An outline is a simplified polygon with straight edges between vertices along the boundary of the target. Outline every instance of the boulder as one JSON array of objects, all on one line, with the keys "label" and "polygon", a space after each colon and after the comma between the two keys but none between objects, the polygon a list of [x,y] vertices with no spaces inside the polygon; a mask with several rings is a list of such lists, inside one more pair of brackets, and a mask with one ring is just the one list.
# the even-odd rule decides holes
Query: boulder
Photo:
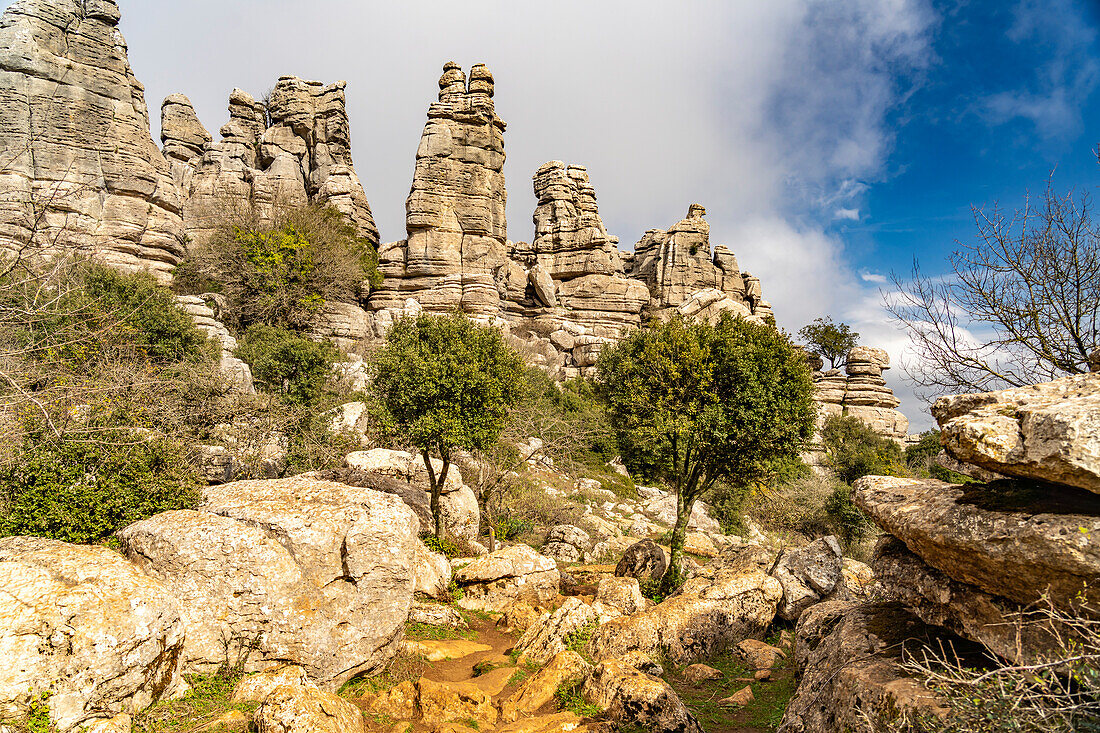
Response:
[{"label": "boulder", "polygon": [[231,699],[232,703],[263,702],[277,688],[285,685],[315,687],[302,667],[295,665],[278,665],[266,671],[245,675],[239,679],[232,692]]},{"label": "boulder", "polygon": [[1100,599],[1100,588],[1093,582],[1100,574],[1100,545],[1093,538],[1100,536],[1100,498],[1086,492],[1050,494],[1045,488],[1008,481],[960,486],[929,480],[869,476],[858,479],[852,500],[887,532],[904,542],[920,558],[952,579],[1023,604],[1033,603],[1045,594],[1059,607],[1073,607],[1080,593],[1093,608]]},{"label": "boulder", "polygon": [[633,578],[639,581],[653,581],[661,579],[664,575],[668,567],[669,559],[668,553],[653,541],[649,539],[644,539],[627,548],[615,569],[615,576]]},{"label": "boulder", "polygon": [[794,622],[806,608],[832,593],[842,579],[842,552],[835,537],[828,536],[816,540],[806,547],[783,551],[771,574],[780,582],[783,588],[783,597],[778,610],[780,617]]},{"label": "boulder", "polygon": [[512,601],[521,598],[527,599],[537,603],[548,601],[559,594],[560,575],[555,562],[525,545],[514,545],[477,558],[455,573],[454,580],[465,592],[458,602],[463,608],[486,611],[500,611]]},{"label": "boulder", "polygon": [[567,597],[559,608],[552,613],[543,614],[538,621],[531,624],[515,646],[521,663],[541,665],[545,664],[557,654],[565,650],[570,637],[593,625],[619,615],[618,610],[606,608],[601,604],[589,604],[577,597]]},{"label": "boulder", "polygon": [[810,608],[800,618],[796,632],[795,657],[802,676],[779,727],[800,733],[831,733],[844,730],[867,730],[867,719],[878,725],[889,723],[902,714],[942,718],[949,712],[943,703],[918,680],[908,675],[902,667],[903,657],[912,654],[919,656],[923,648],[929,646],[933,649],[954,647],[961,655],[978,652],[973,646],[943,630],[928,626],[898,603],[884,603],[856,605],[841,601],[829,601]]},{"label": "boulder", "polygon": [[752,671],[771,670],[785,654],[782,650],[757,639],[746,639],[735,646],[735,652]]},{"label": "boulder", "polygon": [[607,660],[599,664],[585,683],[583,693],[585,700],[607,712],[609,718],[620,726],[633,725],[655,733],[703,733],[703,729],[673,689],[661,679],[647,675],[617,660]]},{"label": "boulder", "polygon": [[554,699],[555,693],[562,685],[584,681],[592,671],[592,667],[578,654],[572,651],[561,651],[536,673],[524,681],[512,694],[501,703],[501,717],[504,722],[513,722],[523,715],[535,713],[544,705]]},{"label": "boulder", "polygon": [[883,593],[888,599],[901,602],[927,624],[942,627],[958,635],[981,644],[991,652],[1014,664],[1033,664],[1049,658],[1059,648],[1058,636],[1068,639],[1073,636],[1069,629],[1055,629],[1043,615],[1027,614],[1025,607],[984,591],[973,585],[957,582],[924,562],[895,537],[884,537],[876,546],[873,565]]},{"label": "boulder", "polygon": [[437,682],[422,677],[418,683],[418,704],[421,720],[425,725],[433,725],[459,720],[474,720],[480,725],[490,727],[496,724],[498,714],[490,695],[472,682]]},{"label": "boulder", "polygon": [[711,681],[724,678],[724,674],[719,670],[704,664],[697,663],[687,666],[683,671],[682,676],[687,682],[698,685],[705,681]]},{"label": "boulder", "polygon": [[677,594],[642,612],[609,621],[595,629],[589,644],[590,653],[597,660],[611,659],[636,650],[652,657],[663,655],[675,663],[686,663],[702,659],[746,638],[762,635],[773,620],[782,594],[782,585],[765,571],[771,557],[758,548],[747,546],[726,551],[718,560],[700,570],[696,576],[686,581]]},{"label": "boulder", "polygon": [[468,624],[461,614],[452,606],[432,603],[415,603],[410,610],[408,621],[412,623],[419,623],[428,625],[461,629],[468,629]]},{"label": "boulder", "polygon": [[941,428],[941,441],[948,453],[958,460],[1005,475],[1048,482],[1100,493],[1100,374],[1091,373],[1070,376],[1046,383],[994,392],[940,397],[931,409]]},{"label": "boulder", "polygon": [[567,562],[576,562],[587,560],[593,543],[589,534],[582,529],[573,525],[556,525],[550,529],[541,551],[543,555]]},{"label": "boulder", "polygon": [[115,551],[100,546],[79,546],[39,537],[0,537],[0,702],[0,718],[22,718],[30,711],[30,705],[48,694],[50,723],[62,732],[127,713],[136,713],[182,686],[179,663],[185,634],[178,604],[165,586],[139,571]]},{"label": "boulder", "polygon": [[334,694],[311,685],[281,685],[273,690],[253,713],[253,720],[257,733],[362,733],[365,729],[363,714],[355,704]]},{"label": "boulder", "polygon": [[418,539],[415,554],[415,564],[413,570],[415,581],[414,592],[436,599],[447,599],[451,596],[449,589],[452,573],[450,564],[443,554],[431,551]]},{"label": "boulder", "polygon": [[[386,449],[352,452],[345,459],[346,467],[365,474],[390,478],[406,483],[413,491],[402,489],[399,494],[417,513],[423,531],[428,531],[435,527],[430,508],[430,483],[423,459],[410,453]],[[440,504],[445,532],[454,538],[468,541],[476,539],[480,522],[480,510],[474,491],[464,484],[458,467],[451,463],[441,494]],[[433,471],[438,475],[442,468],[442,461],[432,458]]]},{"label": "boulder", "polygon": [[212,673],[229,658],[242,655],[245,671],[261,671],[277,661],[302,665],[312,681],[331,689],[356,675],[378,670],[395,654],[413,598],[417,542],[415,516],[395,495],[298,476],[282,480],[235,482],[205,489],[200,510],[170,511],[133,524],[118,533],[124,553],[148,574],[164,582],[180,602],[187,631],[183,655],[187,670]]},{"label": "boulder", "polygon": [[646,605],[646,599],[641,593],[639,584],[636,578],[612,576],[602,578],[597,587],[596,601],[613,608],[625,615],[633,614],[645,609]]}]

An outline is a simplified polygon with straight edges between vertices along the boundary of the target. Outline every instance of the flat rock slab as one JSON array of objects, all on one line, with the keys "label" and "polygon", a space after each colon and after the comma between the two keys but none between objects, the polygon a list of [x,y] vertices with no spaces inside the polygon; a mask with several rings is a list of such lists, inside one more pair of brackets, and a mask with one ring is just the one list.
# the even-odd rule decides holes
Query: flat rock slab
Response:
[{"label": "flat rock slab", "polygon": [[1071,498],[1047,496],[1043,487],[1008,481],[960,486],[938,481],[869,476],[857,480],[853,500],[884,530],[901,540],[915,554],[951,579],[976,586],[986,592],[1025,604],[1033,603],[1049,590],[1050,600],[1061,607],[1071,606],[1087,584],[1085,597],[1091,606],[1100,601],[1100,541],[1100,499],[1081,491]]},{"label": "flat rock slab", "polygon": [[406,640],[403,644],[405,651],[424,657],[428,662],[436,662],[463,658],[480,652],[491,651],[492,647],[488,645],[466,640]]},{"label": "flat rock slab", "polygon": [[1006,475],[1045,481],[1100,493],[1100,373],[1070,376],[1047,383],[993,392],[952,396],[938,399],[931,409],[941,428],[941,440],[948,453],[958,460]]},{"label": "flat rock slab", "polygon": [[495,697],[501,693],[507,685],[517,670],[513,665],[508,667],[501,667],[474,678],[469,681],[490,696]]}]

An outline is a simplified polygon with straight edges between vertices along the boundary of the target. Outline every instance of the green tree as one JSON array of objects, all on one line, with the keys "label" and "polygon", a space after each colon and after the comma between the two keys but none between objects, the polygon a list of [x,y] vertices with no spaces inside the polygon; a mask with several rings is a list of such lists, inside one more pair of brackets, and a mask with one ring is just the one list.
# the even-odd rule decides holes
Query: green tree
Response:
[{"label": "green tree", "polygon": [[799,335],[810,351],[829,361],[831,369],[835,369],[844,365],[847,353],[858,344],[859,333],[855,332],[845,323],[834,323],[830,317],[816,319],[813,323],[805,326],[799,331]]},{"label": "green tree", "polygon": [[[375,387],[399,428],[420,451],[429,477],[435,536],[442,539],[444,535],[439,500],[456,449],[484,450],[497,441],[503,429],[510,407],[515,403],[524,383],[524,366],[522,360],[504,341],[500,332],[494,328],[479,326],[458,312],[445,315],[422,314],[415,318],[406,318],[395,323],[389,334],[386,345],[376,356]],[[443,465],[437,475],[431,463],[432,450],[438,453]]]},{"label": "green tree", "polygon": [[858,418],[844,415],[833,415],[826,419],[821,432],[821,440],[825,449],[827,462],[841,480],[848,484],[865,475],[905,475],[903,452],[899,444],[878,434]]},{"label": "green tree", "polygon": [[332,366],[339,356],[339,351],[327,343],[314,342],[291,331],[259,324],[250,327],[245,333],[236,352],[237,356],[249,364],[255,378],[288,403],[307,405],[315,403],[324,395],[326,386],[332,374]]},{"label": "green tree", "polygon": [[695,501],[721,479],[731,479],[743,484],[766,475],[779,457],[796,455],[813,432],[812,379],[802,354],[785,336],[771,328],[724,314],[717,324],[678,318],[636,331],[617,345],[604,350],[597,364],[600,383],[627,464],[640,476],[663,481],[677,494],[677,517],[671,540],[671,564],[661,584],[665,594],[676,584],[688,521]]}]

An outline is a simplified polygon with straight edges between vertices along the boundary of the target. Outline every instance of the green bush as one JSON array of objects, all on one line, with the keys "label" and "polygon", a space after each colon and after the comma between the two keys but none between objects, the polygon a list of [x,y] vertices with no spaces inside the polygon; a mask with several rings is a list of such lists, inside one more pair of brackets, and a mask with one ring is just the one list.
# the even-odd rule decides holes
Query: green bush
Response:
[{"label": "green bush", "polygon": [[134,522],[160,512],[193,506],[198,497],[194,476],[181,446],[168,440],[153,439],[119,430],[99,435],[96,441],[72,440],[54,440],[42,433],[30,434],[19,459],[0,468],[0,535],[34,535],[76,543],[95,542]]},{"label": "green bush", "polygon": [[826,451],[826,460],[839,478],[849,485],[864,475],[901,475],[905,473],[901,448],[896,442],[880,436],[858,418],[834,415],[827,418],[821,432],[821,439]]},{"label": "green bush", "polygon": [[332,366],[339,357],[339,353],[331,344],[314,342],[288,330],[260,324],[255,324],[246,331],[239,344],[236,354],[251,367],[254,378],[275,394],[292,404],[314,404],[324,395],[332,375]]},{"label": "green bush", "polygon": [[372,242],[360,237],[339,211],[329,207],[308,206],[285,213],[276,226],[262,227],[243,225],[228,227],[208,245],[195,248],[191,256],[179,268],[175,282],[178,290],[195,293],[213,291],[223,293],[230,301],[229,313],[240,331],[256,323],[304,331],[308,329],[325,300],[357,302],[381,283],[376,250]]}]

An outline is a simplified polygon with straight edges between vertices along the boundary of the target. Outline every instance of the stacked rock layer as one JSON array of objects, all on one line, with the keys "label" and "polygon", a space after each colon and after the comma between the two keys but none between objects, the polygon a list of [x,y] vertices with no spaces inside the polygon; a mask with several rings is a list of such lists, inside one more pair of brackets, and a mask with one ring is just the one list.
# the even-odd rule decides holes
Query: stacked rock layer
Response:
[{"label": "stacked rock layer", "polygon": [[124,270],[149,269],[165,280],[184,252],[184,230],[180,196],[166,161],[151,139],[144,90],[130,69],[125,42],[118,29],[119,10],[114,0],[20,0],[6,9],[0,22],[0,195],[0,252],[60,248],[92,256]]},{"label": "stacked rock layer", "polygon": [[[836,730],[853,722],[842,717],[872,700],[880,713],[888,708],[932,715],[945,715],[946,708],[899,665],[900,658],[884,651],[882,635],[888,624],[906,626],[906,636],[933,648],[965,652],[967,643],[980,656],[994,655],[1009,664],[1046,665],[1073,654],[1075,619],[1096,619],[1100,612],[1100,466],[1100,374],[1086,374],[1017,389],[942,398],[933,406],[944,447],[951,458],[1014,478],[958,486],[933,480],[870,476],[857,481],[853,501],[886,533],[876,548],[871,567],[887,603],[872,607],[839,607],[817,610],[800,622],[798,636],[803,647],[798,657],[806,673],[784,721],[798,731]],[[852,670],[833,680],[813,670],[840,666]]]},{"label": "stacked rock layer", "polygon": [[906,439],[909,426],[907,417],[895,408],[900,404],[881,374],[890,367],[889,355],[882,349],[858,346],[847,353],[845,374],[835,369],[815,373],[815,399],[819,408],[819,427],[829,415],[846,414],[860,419],[881,435],[900,440]]}]

